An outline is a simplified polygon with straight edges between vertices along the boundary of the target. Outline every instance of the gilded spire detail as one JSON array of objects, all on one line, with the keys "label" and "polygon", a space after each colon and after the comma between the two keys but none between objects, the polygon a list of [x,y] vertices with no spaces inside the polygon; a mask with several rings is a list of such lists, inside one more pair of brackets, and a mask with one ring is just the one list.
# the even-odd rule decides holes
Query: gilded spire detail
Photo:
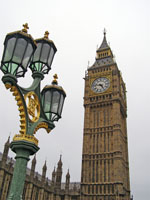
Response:
[{"label": "gilded spire detail", "polygon": [[28,23],[26,23],[24,24],[23,25],[24,28],[21,30],[26,33],[27,33],[28,28],[29,30]]},{"label": "gilded spire detail", "polygon": [[56,84],[57,86],[58,82],[57,80],[58,78],[57,74],[54,74],[53,78],[55,79],[52,81],[52,84]]},{"label": "gilded spire detail", "polygon": [[48,31],[45,31],[44,38],[47,39],[48,39],[49,33]]}]

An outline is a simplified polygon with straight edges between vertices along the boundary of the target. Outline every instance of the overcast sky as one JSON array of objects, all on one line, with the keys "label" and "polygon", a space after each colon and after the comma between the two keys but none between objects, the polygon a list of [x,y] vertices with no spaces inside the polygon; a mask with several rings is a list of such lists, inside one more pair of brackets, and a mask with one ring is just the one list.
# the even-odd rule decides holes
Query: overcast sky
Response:
[{"label": "overcast sky", "polygon": [[[62,154],[63,166],[63,180],[65,180],[65,176],[69,167],[72,181],[80,181],[83,128],[84,111],[83,106],[84,82],[83,78],[88,65],[88,60],[92,66],[95,59],[97,45],[101,44],[103,37],[103,29],[106,28],[107,32],[106,37],[115,56],[118,66],[122,73],[127,88],[128,118],[127,122],[128,126],[128,135],[129,151],[131,190],[135,200],[149,200],[150,192],[150,177],[149,173],[150,165],[150,119],[149,115],[150,111],[150,49],[150,0],[82,0],[23,0],[1,0],[0,25],[1,29],[0,36],[0,51],[2,56],[4,38],[7,33],[22,29],[22,24],[28,22],[30,28],[28,32],[36,39],[42,36],[47,29],[50,33],[50,37],[54,42],[58,50],[55,57],[52,65],[52,69],[42,82],[42,88],[47,84],[51,83],[54,74],[57,73],[59,78],[59,84],[63,87],[67,94],[62,117],[58,123],[56,123],[56,128],[48,135],[45,130],[38,131],[36,136],[39,140],[39,145],[40,149],[37,155],[37,163],[36,170],[40,173],[45,160],[47,161],[47,176],[51,179],[51,173],[53,169],[57,164],[60,154]],[[1,127],[0,136],[0,151],[3,152],[3,145],[11,133],[11,140],[15,134],[19,133],[19,112],[14,98],[10,92],[6,90],[2,82],[0,82],[0,123]],[[27,88],[32,81],[30,70],[28,70],[24,79],[20,78],[18,83]],[[14,158],[14,154],[10,152],[9,155]],[[0,71],[0,78],[4,75]],[[28,167],[31,166],[29,161]]]}]

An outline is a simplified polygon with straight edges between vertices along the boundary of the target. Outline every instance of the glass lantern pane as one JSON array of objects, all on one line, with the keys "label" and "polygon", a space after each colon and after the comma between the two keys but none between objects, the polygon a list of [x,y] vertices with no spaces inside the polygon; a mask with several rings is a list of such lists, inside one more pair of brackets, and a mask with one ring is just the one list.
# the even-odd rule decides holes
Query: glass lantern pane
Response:
[{"label": "glass lantern pane", "polygon": [[39,61],[39,59],[41,52],[42,43],[37,43],[37,47],[35,53],[34,52],[33,62]]},{"label": "glass lantern pane", "polygon": [[57,113],[59,104],[60,97],[60,93],[58,91],[54,91],[53,94],[52,101],[52,105],[51,112],[56,113]]},{"label": "glass lantern pane", "polygon": [[16,75],[16,69],[18,68],[18,64],[12,63],[10,63],[8,70],[8,72],[14,75]]},{"label": "glass lantern pane", "polygon": [[8,72],[8,68],[9,64],[7,62],[6,64],[2,66],[2,70],[5,74],[6,73]]},{"label": "glass lantern pane", "polygon": [[41,55],[40,60],[42,62],[47,63],[49,51],[50,50],[50,46],[49,45],[45,43],[46,44],[43,44]]},{"label": "glass lantern pane", "polygon": [[5,51],[4,62],[8,61],[12,58],[12,54],[15,46],[16,38],[12,38],[8,40],[7,46]]},{"label": "glass lantern pane", "polygon": [[58,119],[58,118],[57,114],[53,114],[52,112],[51,117],[51,121],[57,121]]},{"label": "glass lantern pane", "polygon": [[47,65],[44,65],[43,70],[42,68],[42,72],[45,74],[48,73],[49,69],[48,69]]},{"label": "glass lantern pane", "polygon": [[44,103],[43,107],[44,105],[44,112],[50,112],[51,100],[51,93],[48,91],[46,91],[45,96],[45,98],[43,102]]},{"label": "glass lantern pane", "polygon": [[31,65],[32,72],[33,71],[38,71],[39,67],[39,64],[41,63],[37,62]]},{"label": "glass lantern pane", "polygon": [[53,60],[54,54],[54,50],[51,46],[50,54],[48,60],[48,64],[50,67]]},{"label": "glass lantern pane", "polygon": [[49,120],[50,118],[50,113],[45,113],[46,116]]},{"label": "glass lantern pane", "polygon": [[23,71],[22,67],[19,66],[17,69],[16,74],[17,77],[20,77],[24,75],[24,69]]},{"label": "glass lantern pane", "polygon": [[13,62],[18,63],[18,64],[21,63],[22,59],[24,55],[27,44],[27,41],[24,39],[20,38],[15,42],[17,42],[13,56]]},{"label": "glass lantern pane", "polygon": [[61,94],[60,102],[58,111],[58,115],[61,116],[62,108],[63,108],[64,96]]},{"label": "glass lantern pane", "polygon": [[29,43],[28,42],[28,46],[25,53],[22,64],[24,68],[27,68],[28,66],[29,61],[33,52],[33,48],[31,44]]},{"label": "glass lantern pane", "polygon": [[44,64],[39,62],[38,61],[38,66],[37,71],[40,71],[41,72]]}]

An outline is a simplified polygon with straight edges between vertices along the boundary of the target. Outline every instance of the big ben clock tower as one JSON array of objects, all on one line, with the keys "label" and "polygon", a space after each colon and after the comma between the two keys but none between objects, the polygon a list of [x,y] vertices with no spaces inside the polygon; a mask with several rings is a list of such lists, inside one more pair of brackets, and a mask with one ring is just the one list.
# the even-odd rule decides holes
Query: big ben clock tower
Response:
[{"label": "big ben clock tower", "polygon": [[104,37],[101,46],[97,50],[95,63],[90,67],[89,67],[85,76],[84,109],[85,107],[83,142],[82,162],[81,183],[81,200],[130,200],[130,188],[129,173],[128,150],[127,132],[126,121],[127,116],[126,93],[126,87],[117,65],[113,57],[113,54],[106,40],[106,33],[104,30]]}]

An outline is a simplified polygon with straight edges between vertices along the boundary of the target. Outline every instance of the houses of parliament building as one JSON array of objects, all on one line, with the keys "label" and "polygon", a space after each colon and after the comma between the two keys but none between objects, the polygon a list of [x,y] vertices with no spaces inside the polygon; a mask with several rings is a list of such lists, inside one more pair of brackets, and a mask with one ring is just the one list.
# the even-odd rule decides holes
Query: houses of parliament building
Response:
[{"label": "houses of parliament building", "polygon": [[[85,111],[84,118],[83,141],[82,158],[81,181],[80,183],[74,183],[70,182],[70,177],[69,170],[66,176],[66,182],[62,184],[62,163],[61,156],[56,169],[52,173],[51,180],[46,177],[47,166],[45,162],[42,170],[42,174],[40,175],[35,172],[36,162],[36,157],[33,158],[31,168],[27,170],[25,185],[22,198],[24,200],[131,200],[130,191],[129,169],[128,154],[128,150],[127,127],[126,122],[127,114],[126,87],[116,62],[115,61],[112,51],[106,40],[106,33],[105,30],[103,40],[99,48],[97,49],[95,61],[93,65],[88,67],[87,71],[84,78],[85,82],[84,99],[84,107]],[[10,141],[8,140],[5,144],[3,153],[0,156],[0,200],[6,200],[8,193],[13,171],[15,161],[9,158],[8,154]]]}]

